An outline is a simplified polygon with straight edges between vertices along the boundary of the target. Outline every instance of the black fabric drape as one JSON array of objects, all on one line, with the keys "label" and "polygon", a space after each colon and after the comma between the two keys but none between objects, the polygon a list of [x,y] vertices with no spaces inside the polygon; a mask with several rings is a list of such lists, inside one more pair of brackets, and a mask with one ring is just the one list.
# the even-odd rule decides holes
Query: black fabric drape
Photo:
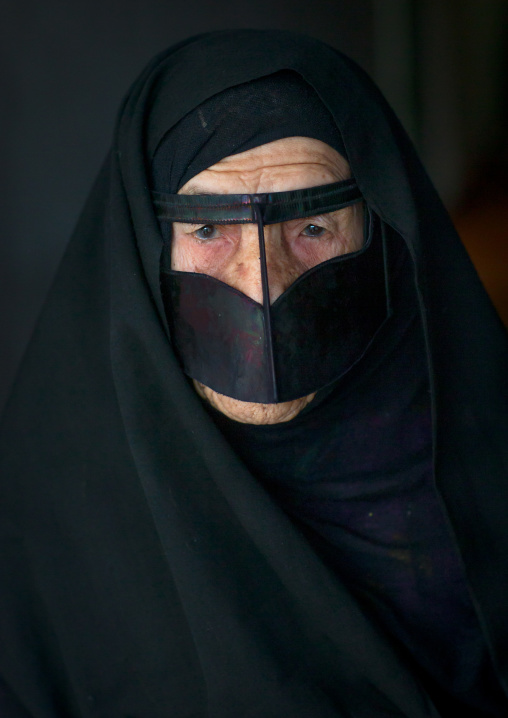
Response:
[{"label": "black fabric drape", "polygon": [[326,143],[345,156],[345,150],[342,139],[332,116],[310,85],[302,80],[301,76],[291,71],[284,70],[276,73],[229,88],[213,96],[188,113],[165,134],[155,152],[151,167],[153,189],[160,192],[175,193],[192,177],[229,155],[241,152],[278,139],[295,136],[312,137]]},{"label": "black fabric drape", "polygon": [[400,656],[242,464],[207,415],[181,371],[170,347],[159,288],[160,234],[151,205],[148,167],[161,138],[189,111],[220,90],[287,68],[301,74],[328,107],[341,131],[352,171],[370,207],[405,240],[412,257],[431,379],[436,482],[461,552],[477,610],[500,675],[508,679],[507,567],[508,445],[506,438],[508,354],[506,336],[462,248],[450,222],[398,122],[363,72],[339,53],[310,38],[274,31],[231,31],[200,36],[158,55],[133,85],[121,109],[113,145],[88,200],[30,344],[2,423],[1,493],[0,670],[12,716],[129,718],[232,717],[435,716],[436,711]]}]

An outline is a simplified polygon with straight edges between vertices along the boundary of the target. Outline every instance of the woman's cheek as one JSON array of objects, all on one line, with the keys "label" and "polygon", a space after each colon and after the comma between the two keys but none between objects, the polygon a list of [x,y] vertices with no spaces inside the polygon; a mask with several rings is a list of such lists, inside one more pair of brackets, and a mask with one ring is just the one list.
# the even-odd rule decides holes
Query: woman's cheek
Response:
[{"label": "woman's cheek", "polygon": [[221,239],[200,243],[196,241],[193,237],[184,236],[182,237],[175,237],[172,255],[172,268],[179,271],[184,271],[208,274],[217,278],[222,272],[224,267],[228,262],[233,249],[230,242]]},{"label": "woman's cheek", "polygon": [[321,239],[316,239],[300,237],[292,242],[292,251],[297,261],[307,270],[342,253],[342,243],[332,238],[331,240]]}]

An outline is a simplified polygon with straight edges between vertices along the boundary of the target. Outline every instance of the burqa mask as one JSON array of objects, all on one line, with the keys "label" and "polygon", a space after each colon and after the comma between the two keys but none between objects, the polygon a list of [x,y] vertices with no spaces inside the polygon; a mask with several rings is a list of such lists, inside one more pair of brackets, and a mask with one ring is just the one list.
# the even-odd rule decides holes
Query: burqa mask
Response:
[{"label": "burqa mask", "polygon": [[[167,134],[156,153],[152,167],[155,190],[170,188],[170,192],[153,192],[153,199],[165,242],[161,265],[161,290],[174,345],[187,374],[217,392],[242,401],[273,403],[289,401],[321,389],[343,375],[362,357],[389,313],[389,300],[385,273],[386,249],[379,222],[373,214],[366,211],[363,249],[325,261],[302,275],[271,305],[263,226],[339,210],[363,199],[354,179],[306,189],[265,194],[188,196],[173,194],[187,180],[224,157],[283,137],[310,136],[325,142],[345,155],[342,141],[331,116],[312,89],[296,73],[282,72],[220,93],[189,114]],[[262,306],[233,287],[205,274],[175,271],[171,267],[171,225],[171,221],[216,225],[252,222],[258,225]]]}]

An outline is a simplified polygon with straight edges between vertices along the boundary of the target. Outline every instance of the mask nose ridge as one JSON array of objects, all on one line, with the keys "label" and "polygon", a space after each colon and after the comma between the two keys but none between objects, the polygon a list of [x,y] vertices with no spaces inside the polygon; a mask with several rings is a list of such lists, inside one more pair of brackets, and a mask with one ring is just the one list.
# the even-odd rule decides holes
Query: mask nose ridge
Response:
[{"label": "mask nose ridge", "polygon": [[283,237],[283,229],[281,224],[273,224],[265,227],[265,239],[268,280],[270,296],[270,303],[273,304],[279,296],[285,292],[298,276],[298,272],[295,272],[294,261]]},{"label": "mask nose ridge", "polygon": [[[226,282],[260,304],[263,304],[263,293],[261,273],[261,263],[258,227],[253,224],[244,224],[242,228],[242,239],[230,266],[229,276],[224,278]],[[264,226],[264,237],[270,299],[271,304],[290,286],[296,277],[293,267],[282,237],[282,228],[280,224],[273,224]]]},{"label": "mask nose ridge", "polygon": [[233,260],[230,265],[229,276],[224,278],[226,282],[260,304],[263,304],[263,298],[258,231],[256,225],[246,224],[242,226],[242,235],[240,244],[234,255]]}]

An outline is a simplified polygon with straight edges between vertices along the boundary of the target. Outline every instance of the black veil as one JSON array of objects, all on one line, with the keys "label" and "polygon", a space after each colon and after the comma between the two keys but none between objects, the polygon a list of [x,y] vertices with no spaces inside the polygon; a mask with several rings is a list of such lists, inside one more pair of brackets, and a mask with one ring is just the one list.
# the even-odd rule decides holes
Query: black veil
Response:
[{"label": "black veil", "polygon": [[2,574],[0,593],[1,639],[0,668],[12,706],[17,702],[32,718],[141,716],[232,717],[432,716],[437,712],[396,651],[243,465],[214,425],[181,372],[170,345],[159,286],[161,237],[150,199],[149,164],[164,134],[198,104],[224,89],[286,68],[298,73],[313,87],[339,126],[352,171],[369,206],[406,242],[412,261],[430,374],[436,484],[458,543],[477,610],[500,675],[508,678],[507,566],[508,446],[506,439],[508,357],[506,336],[445,212],[402,129],[376,88],[353,62],[315,40],[277,31],[230,31],[196,37],[159,55],[134,83],[121,108],[113,145],[87,202],[37,326],[4,416],[0,449]]}]

